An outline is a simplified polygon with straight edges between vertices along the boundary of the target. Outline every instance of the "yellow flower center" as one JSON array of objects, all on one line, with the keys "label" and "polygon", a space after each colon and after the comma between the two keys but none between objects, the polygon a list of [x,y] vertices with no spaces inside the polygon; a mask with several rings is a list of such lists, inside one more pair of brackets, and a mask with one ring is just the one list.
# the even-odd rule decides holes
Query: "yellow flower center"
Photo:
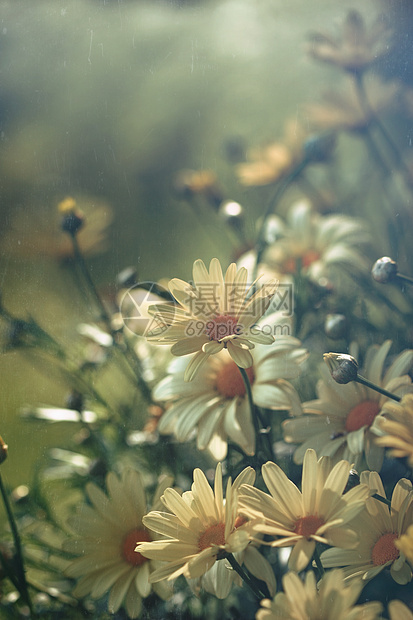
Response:
[{"label": "yellow flower center", "polygon": [[147,542],[152,541],[147,531],[144,529],[135,528],[126,535],[123,541],[122,546],[122,555],[125,561],[133,566],[139,566],[148,560],[138,552],[135,552],[135,548],[139,542]]},{"label": "yellow flower center", "polygon": [[372,554],[371,555],[374,566],[379,566],[384,564],[390,561],[395,561],[399,556],[399,551],[394,544],[394,541],[398,538],[397,534],[393,533],[388,533],[381,536],[375,544],[372,550]]},{"label": "yellow flower center", "polygon": [[374,419],[381,409],[377,401],[367,400],[357,405],[351,410],[347,416],[345,427],[348,432],[356,431],[363,426],[369,426],[373,423]]},{"label": "yellow flower center", "polygon": [[206,324],[205,332],[210,339],[216,341],[221,341],[225,337],[235,335],[240,335],[241,331],[240,325],[238,326],[236,318],[230,315],[218,315],[212,319],[208,320]]},{"label": "yellow flower center", "polygon": [[298,520],[295,525],[294,532],[298,534],[307,538],[315,534],[319,527],[320,527],[324,524],[324,520],[317,516],[309,515],[310,516],[303,517]]},{"label": "yellow flower center", "polygon": [[218,523],[210,527],[201,534],[198,541],[198,547],[201,551],[209,547],[216,546],[225,545],[225,523]]},{"label": "yellow flower center", "polygon": [[[244,396],[246,392],[242,376],[235,362],[231,361],[222,366],[217,375],[215,386],[217,391],[223,396],[228,399],[231,399],[237,396]],[[253,368],[251,367],[245,370],[252,385],[254,381],[254,375]]]}]

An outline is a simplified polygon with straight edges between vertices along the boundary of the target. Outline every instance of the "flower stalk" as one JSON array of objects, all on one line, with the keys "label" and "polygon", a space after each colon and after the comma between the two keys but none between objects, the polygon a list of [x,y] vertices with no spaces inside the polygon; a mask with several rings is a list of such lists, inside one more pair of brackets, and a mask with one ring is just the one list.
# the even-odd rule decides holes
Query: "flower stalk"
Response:
[{"label": "flower stalk", "polygon": [[224,556],[226,560],[227,559],[233,570],[238,574],[254,595],[254,596],[260,600],[267,598],[268,596],[261,591],[258,587],[256,583],[252,580],[250,576],[237,561],[232,553],[228,553]]},{"label": "flower stalk", "polygon": [[[272,456],[271,441],[268,433],[260,425],[260,418],[255,404],[253,400],[251,385],[248,375],[245,369],[239,366],[238,367],[244,383],[248,400],[255,432],[255,455],[258,462],[260,453],[262,453],[264,461],[271,460]],[[267,439],[265,446],[263,442],[264,434]],[[262,463],[257,462],[257,466],[260,467]]]}]

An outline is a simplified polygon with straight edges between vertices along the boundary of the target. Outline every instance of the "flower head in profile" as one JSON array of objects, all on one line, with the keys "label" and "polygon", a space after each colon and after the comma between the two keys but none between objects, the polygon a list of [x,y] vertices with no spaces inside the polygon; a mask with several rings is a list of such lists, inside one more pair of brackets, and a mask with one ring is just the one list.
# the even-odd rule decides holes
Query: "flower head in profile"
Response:
[{"label": "flower head in profile", "polygon": [[[398,548],[399,542],[413,521],[413,498],[412,483],[406,479],[400,479],[393,490],[390,508],[385,504],[373,497],[367,498],[365,510],[350,524],[359,533],[360,539],[357,549],[342,549],[332,548],[322,553],[321,558],[324,568],[342,567],[346,578],[361,577],[365,580],[370,580],[384,569],[389,567],[392,578],[399,584],[408,584],[412,578],[412,566],[408,561],[404,553]],[[386,496],[380,476],[375,472],[362,472],[360,482],[368,485],[372,491],[385,498]]]},{"label": "flower head in profile", "polygon": [[399,403],[388,400],[385,404],[382,411],[382,415],[377,420],[373,426],[373,430],[378,432],[381,436],[375,439],[376,444],[382,447],[391,448],[390,454],[392,457],[401,458],[407,457],[410,467],[413,467],[413,394],[406,394]]},{"label": "flower head in profile", "polygon": [[232,485],[231,478],[227,484],[225,501],[223,492],[221,464],[218,463],[215,474],[214,490],[212,490],[204,473],[199,469],[194,470],[194,481],[190,490],[181,496],[178,492],[171,488],[166,489],[161,499],[169,512],[151,511],[143,520],[145,526],[152,531],[162,535],[164,539],[151,542],[141,542],[136,550],[148,559],[166,562],[164,566],[149,575],[151,584],[165,579],[170,580],[182,575],[190,579],[197,579],[206,573],[216,562],[224,559],[226,554],[243,551],[250,542],[248,522],[239,515],[238,504],[238,492],[240,484],[247,482],[253,483],[255,474],[252,468],[243,469]]},{"label": "flower head in profile", "polygon": [[343,573],[338,569],[325,574],[317,586],[315,576],[312,571],[307,572],[304,583],[295,573],[290,572],[285,575],[282,580],[284,592],[279,592],[272,600],[266,599],[261,602],[261,608],[256,615],[256,620],[317,620],[321,619],[326,620],[379,620],[382,607],[380,602],[371,602],[355,606],[357,600],[364,585],[361,580],[355,580],[349,584],[345,582]]},{"label": "flower head in profile", "polygon": [[[66,574],[78,580],[73,592],[76,597],[82,598],[89,595],[96,600],[109,593],[108,609],[115,614],[122,605],[130,619],[138,618],[142,608],[142,599],[147,597],[153,590],[164,599],[171,595],[165,584],[156,584],[152,587],[149,581],[149,575],[157,567],[156,563],[135,552],[135,548],[138,542],[152,540],[153,537],[144,526],[142,520],[147,511],[144,487],[140,475],[132,469],[126,469],[119,478],[115,473],[111,472],[106,477],[107,494],[91,482],[86,487],[86,493],[90,504],[80,505],[70,524],[74,533],[73,538],[65,542],[65,549],[78,556],[66,569]],[[159,484],[154,496],[155,503],[166,486],[171,485],[171,479],[166,477]]]},{"label": "flower head in profile", "polygon": [[308,449],[304,457],[301,492],[280,467],[272,462],[268,462],[262,466],[262,475],[270,495],[249,485],[244,485],[241,490],[240,502],[241,512],[251,519],[253,531],[278,537],[270,544],[275,547],[294,546],[288,564],[290,569],[298,572],[305,569],[312,557],[317,542],[347,548],[355,548],[359,539],[354,529],[348,528],[348,522],[360,513],[370,492],[369,488],[364,484],[355,487],[343,495],[348,479],[351,466],[347,461],[341,461],[333,467],[331,460],[326,456],[317,461],[316,452]]},{"label": "flower head in profile", "polygon": [[330,279],[338,269],[342,274],[344,269],[358,275],[363,270],[367,273],[369,265],[365,256],[360,252],[360,248],[367,245],[370,239],[362,222],[354,218],[342,215],[333,215],[323,216],[313,211],[310,203],[304,200],[293,204],[288,211],[285,222],[276,216],[272,216],[272,225],[277,228],[277,239],[266,250],[263,259],[266,264],[280,274],[289,274],[294,276],[300,273],[317,282],[323,277]]},{"label": "flower head in profile", "polygon": [[[157,430],[162,434],[173,434],[180,441],[187,441],[197,429],[197,447],[201,450],[207,449],[219,461],[227,456],[227,445],[229,440],[240,446],[246,454],[253,455],[255,451],[255,433],[245,386],[239,369],[227,351],[224,350],[210,357],[190,383],[184,382],[186,359],[174,359],[170,366],[168,375],[155,387],[153,394],[154,400],[167,404],[167,409],[160,419]],[[289,410],[293,408],[297,414],[301,405],[298,397],[289,380],[295,379],[300,374],[300,367],[309,355],[300,345],[300,341],[288,334],[292,331],[291,318],[283,316],[280,312],[264,317],[257,326],[277,336],[274,343],[268,346],[257,345],[252,351],[253,364],[247,371],[251,386],[254,403],[260,407],[273,410]]]},{"label": "flower head in profile", "polygon": [[247,186],[260,186],[274,183],[280,178],[289,173],[293,168],[304,156],[303,143],[306,136],[305,130],[294,120],[289,121],[286,126],[283,140],[269,144],[261,149],[254,149],[249,156],[249,161],[238,164],[237,169],[237,174],[241,184]]},{"label": "flower head in profile", "polygon": [[[366,462],[369,469],[380,471],[384,456],[384,448],[376,444],[375,428],[389,399],[373,390],[354,382],[343,385],[337,383],[330,374],[327,366],[323,365],[320,370],[322,377],[317,386],[318,399],[303,403],[303,415],[284,421],[284,439],[288,442],[301,444],[294,453],[294,462],[301,463],[306,450],[312,448],[322,455],[328,455],[336,460],[344,458],[355,464],[357,470]],[[413,364],[413,350],[406,350],[399,354],[384,373],[386,359],[392,343],[389,339],[381,345],[374,345],[368,349],[360,374],[377,385],[399,396],[408,393],[413,393],[413,387],[410,377],[406,374]]]},{"label": "flower head in profile", "polygon": [[226,349],[236,364],[244,369],[252,366],[253,361],[250,351],[257,344],[271,344],[274,340],[272,335],[263,333],[256,324],[267,310],[270,304],[277,287],[276,281],[268,282],[253,293],[256,283],[247,288],[247,270],[243,268],[237,269],[235,262],[229,266],[224,276],[218,259],[213,258],[208,270],[202,260],[195,260],[193,267],[193,285],[175,278],[169,282],[169,289],[178,304],[156,304],[148,309],[159,326],[148,333],[148,339],[152,342],[162,344],[172,344],[171,353],[178,356],[196,353],[191,359],[185,371],[185,381],[190,381],[203,363],[212,355]]},{"label": "flower head in profile", "polygon": [[381,17],[375,21],[370,30],[367,29],[362,15],[357,10],[352,10],[348,13],[343,25],[341,38],[335,39],[323,33],[312,33],[311,38],[311,45],[308,53],[315,59],[335,65],[349,72],[361,72],[389,52],[389,42],[391,31],[386,21]]}]

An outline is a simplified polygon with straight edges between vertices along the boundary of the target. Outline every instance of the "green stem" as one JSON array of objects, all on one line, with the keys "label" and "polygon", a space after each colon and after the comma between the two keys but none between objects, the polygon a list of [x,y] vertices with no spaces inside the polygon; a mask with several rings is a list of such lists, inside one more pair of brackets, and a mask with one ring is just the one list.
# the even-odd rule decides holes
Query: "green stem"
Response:
[{"label": "green stem", "polygon": [[273,196],[269,200],[258,235],[256,245],[256,250],[257,254],[254,269],[253,276],[254,280],[257,276],[258,265],[261,261],[262,257],[267,245],[265,238],[267,223],[277,204],[285,192],[291,184],[293,182],[297,179],[308,164],[308,159],[304,158],[296,166],[285,179],[285,180],[278,184]]},{"label": "green stem", "polygon": [[232,553],[228,553],[228,554],[224,556],[228,561],[232,568],[233,568],[246,584],[254,595],[256,597],[260,600],[268,598],[257,586],[246,571],[242,567],[235,558]]},{"label": "green stem", "polygon": [[391,501],[384,497],[376,493],[372,496],[372,497],[385,504],[390,507],[391,507]]},{"label": "green stem", "polygon": [[255,454],[258,459],[261,450],[265,459],[266,460],[271,460],[272,456],[271,442],[268,434],[266,432],[267,442],[267,446],[262,445],[264,435],[260,426],[259,417],[256,407],[253,400],[251,385],[248,375],[245,369],[239,366],[238,367],[244,383],[248,400],[255,433]]},{"label": "green stem", "polygon": [[112,328],[111,319],[95,286],[79,246],[76,233],[70,235],[72,241],[75,260],[79,267],[83,277],[94,300],[100,312],[100,318],[105,324],[108,331],[112,337],[114,348],[121,351],[124,355],[120,358],[123,364],[127,367],[127,371],[132,373],[131,379],[137,386],[148,401],[151,402],[151,391],[142,376],[142,367],[141,362],[128,340],[124,336],[124,348],[120,346],[116,339],[117,335]]},{"label": "green stem", "polygon": [[356,379],[355,380],[356,382],[366,386],[367,387],[400,403],[401,399],[402,398],[398,396],[385,389],[380,387],[358,374]]},{"label": "green stem", "polygon": [[319,576],[319,578],[322,578],[325,572],[325,570],[322,564],[319,552],[317,548],[317,546],[314,551],[313,558],[316,564],[318,570]]},{"label": "green stem", "polygon": [[405,282],[411,285],[413,285],[413,278],[409,276],[404,275],[399,273],[397,273],[396,278],[402,282]]},{"label": "green stem", "polygon": [[384,126],[369,103],[363,80],[363,74],[360,72],[356,72],[354,76],[357,93],[364,112],[371,120],[380,132],[391,152],[396,165],[400,168],[407,180],[410,178],[410,173],[403,160],[400,152],[393,139]]},{"label": "green stem", "polygon": [[6,490],[4,486],[1,474],[0,475],[0,490],[7,515],[13,538],[17,561],[16,563],[17,567],[17,575],[19,586],[19,591],[28,607],[32,616],[34,615],[33,609],[29,593],[25,575],[24,563],[20,537],[14,516],[12,511]]}]

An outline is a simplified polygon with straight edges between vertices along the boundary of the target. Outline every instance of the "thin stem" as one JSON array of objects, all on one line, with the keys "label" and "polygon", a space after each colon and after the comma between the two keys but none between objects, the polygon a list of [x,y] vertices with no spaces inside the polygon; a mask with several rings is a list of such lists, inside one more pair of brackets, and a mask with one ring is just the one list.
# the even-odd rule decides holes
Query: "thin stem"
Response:
[{"label": "thin stem", "polygon": [[391,507],[391,501],[380,495],[376,493],[372,495],[372,497],[385,504],[390,507]]},{"label": "thin stem", "polygon": [[411,285],[413,285],[413,278],[409,276],[404,275],[399,273],[397,273],[396,277],[397,279],[407,283]]},{"label": "thin stem", "polygon": [[357,382],[369,388],[398,402],[400,402],[402,398],[398,396],[385,389],[380,387],[358,374],[356,379],[354,380]]},{"label": "thin stem", "polygon": [[79,267],[90,292],[100,312],[100,319],[105,323],[106,327],[113,339],[113,345],[117,350],[121,350],[124,355],[120,358],[123,364],[127,366],[128,370],[132,372],[132,379],[137,385],[146,399],[151,402],[151,392],[148,386],[142,376],[142,367],[141,362],[133,348],[125,337],[124,340],[125,349],[120,346],[116,339],[116,334],[113,330],[110,317],[96,288],[80,249],[77,238],[76,233],[70,235],[72,241],[74,254],[75,259]]},{"label": "thin stem", "polygon": [[13,538],[17,561],[16,562],[17,576],[19,584],[19,590],[26,604],[28,605],[31,615],[34,615],[33,609],[29,593],[25,575],[24,563],[20,537],[12,510],[10,504],[6,490],[4,486],[1,474],[0,475],[0,490],[7,515]]},{"label": "thin stem", "polygon": [[238,367],[244,383],[248,400],[255,433],[255,453],[258,458],[261,448],[265,458],[268,460],[272,458],[272,453],[270,439],[267,433],[267,447],[262,446],[263,433],[261,431],[258,412],[253,400],[251,385],[248,375],[245,369],[239,366]]},{"label": "thin stem", "polygon": [[316,564],[319,574],[319,578],[323,577],[325,570],[322,564],[319,552],[317,548],[317,546],[314,551],[313,558]]},{"label": "thin stem", "polygon": [[364,111],[370,118],[379,131],[390,149],[395,162],[399,168],[403,171],[403,175],[409,179],[410,175],[409,171],[402,158],[400,151],[394,142],[393,139],[384,126],[369,103],[363,80],[363,76],[361,72],[356,72],[354,76],[356,87],[360,102]]},{"label": "thin stem", "polygon": [[250,589],[253,594],[260,600],[268,598],[257,586],[246,571],[242,567],[237,561],[232,553],[228,553],[228,554],[224,556],[228,561],[231,566],[237,573],[242,579]]},{"label": "thin stem", "polygon": [[274,211],[275,207],[285,192],[294,180],[299,177],[302,172],[309,163],[308,159],[304,158],[296,166],[285,179],[285,180],[278,184],[274,193],[270,199],[264,214],[262,223],[257,237],[256,248],[257,253],[253,277],[256,278],[258,266],[261,260],[267,244],[265,239],[265,235],[268,219]]}]

